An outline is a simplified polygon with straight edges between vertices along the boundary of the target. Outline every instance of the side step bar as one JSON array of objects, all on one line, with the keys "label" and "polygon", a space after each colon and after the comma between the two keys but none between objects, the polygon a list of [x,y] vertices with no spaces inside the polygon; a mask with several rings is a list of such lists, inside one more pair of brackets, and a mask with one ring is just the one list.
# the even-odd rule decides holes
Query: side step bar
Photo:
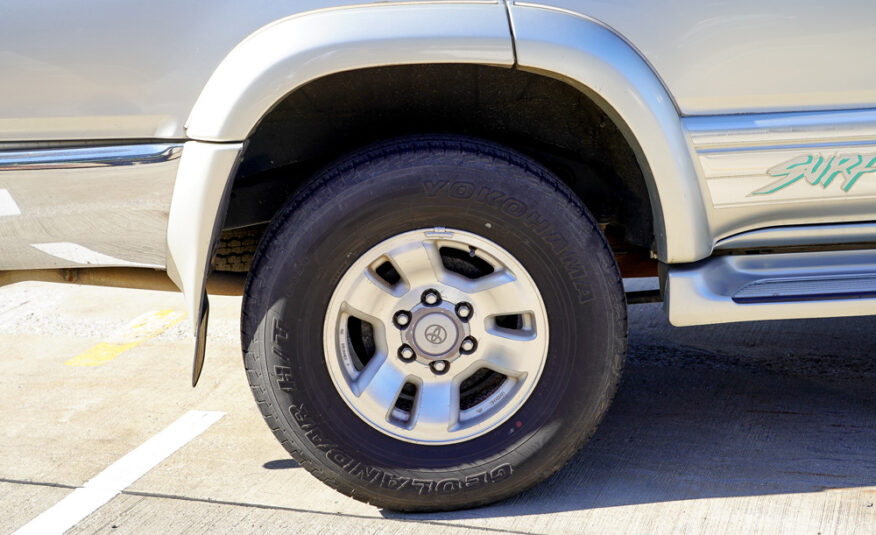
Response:
[{"label": "side step bar", "polygon": [[672,325],[683,326],[743,321],[876,315],[876,250],[856,250],[797,253],[717,256],[692,264],[669,266],[666,282],[666,298],[664,306]]}]

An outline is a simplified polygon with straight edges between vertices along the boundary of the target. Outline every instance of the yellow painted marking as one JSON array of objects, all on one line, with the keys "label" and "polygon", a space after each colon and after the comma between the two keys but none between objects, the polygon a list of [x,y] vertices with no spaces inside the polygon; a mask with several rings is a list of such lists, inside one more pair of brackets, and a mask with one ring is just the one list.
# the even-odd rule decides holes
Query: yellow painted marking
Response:
[{"label": "yellow painted marking", "polygon": [[181,321],[186,313],[169,309],[146,313],[136,318],[121,331],[108,339],[83,352],[66,362],[67,366],[81,367],[102,365],[110,361],[126,351],[139,345],[143,342],[158,335]]}]

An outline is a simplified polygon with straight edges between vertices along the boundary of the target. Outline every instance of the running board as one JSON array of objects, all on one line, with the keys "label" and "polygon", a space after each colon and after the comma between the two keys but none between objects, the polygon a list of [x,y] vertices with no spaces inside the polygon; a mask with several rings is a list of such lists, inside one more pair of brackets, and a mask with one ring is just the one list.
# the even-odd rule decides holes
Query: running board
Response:
[{"label": "running board", "polygon": [[790,319],[876,315],[876,250],[858,250],[797,253],[717,256],[692,264],[669,266],[667,277],[665,309],[672,324],[678,326],[775,319]]}]

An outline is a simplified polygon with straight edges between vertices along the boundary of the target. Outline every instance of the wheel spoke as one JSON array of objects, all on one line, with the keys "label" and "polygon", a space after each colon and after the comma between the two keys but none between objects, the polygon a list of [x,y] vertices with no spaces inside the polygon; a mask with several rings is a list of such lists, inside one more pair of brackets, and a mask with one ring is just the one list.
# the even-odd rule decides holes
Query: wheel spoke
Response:
[{"label": "wheel spoke", "polygon": [[489,332],[481,340],[477,352],[483,365],[496,371],[512,377],[522,377],[527,374],[536,373],[541,365],[541,356],[544,350],[544,343],[537,335],[526,338],[504,333]]},{"label": "wheel spoke", "polygon": [[[371,426],[392,437],[420,444],[445,444],[459,442],[481,435],[507,419],[529,395],[540,376],[545,362],[549,332],[545,307],[534,281],[523,266],[498,245],[464,230],[433,229],[413,230],[388,238],[358,258],[341,278],[329,304],[323,328],[326,363],[335,386],[351,409]],[[509,378],[499,395],[474,390],[466,398],[466,411],[461,409],[460,384],[480,370],[492,370]],[[470,279],[471,270],[463,267],[466,257],[452,255],[447,268],[441,255],[444,247],[471,253],[473,268],[491,267],[487,275]],[[492,388],[496,382],[481,372],[484,381],[470,381],[471,389]],[[344,325],[350,316],[371,324],[372,329],[358,330],[357,323]],[[361,354],[363,347],[376,353],[369,358]],[[437,325],[448,335],[439,340]],[[438,353],[429,353],[433,345]]]},{"label": "wheel spoke", "polygon": [[410,288],[431,284],[441,279],[444,269],[438,250],[432,242],[415,242],[395,250],[389,255],[392,262],[402,278]]},{"label": "wheel spoke", "polygon": [[386,421],[406,380],[407,375],[397,359],[383,355],[379,359],[377,354],[368,364],[357,379],[352,385],[354,394],[358,397],[356,407],[370,419],[377,421]]},{"label": "wheel spoke", "polygon": [[373,319],[383,322],[389,318],[398,298],[393,294],[391,288],[379,281],[369,272],[365,272],[356,280],[351,289],[347,294],[344,303],[352,311],[369,317],[359,319]]},{"label": "wheel spoke", "polygon": [[503,314],[511,314],[537,311],[539,306],[537,297],[533,294],[531,286],[516,279],[509,272],[502,270],[473,281],[472,287],[468,289],[476,309],[485,316]]},{"label": "wheel spoke", "polygon": [[437,437],[444,435],[457,423],[459,416],[458,386],[449,378],[444,380],[423,381],[418,394],[414,428],[418,433],[435,433]]}]

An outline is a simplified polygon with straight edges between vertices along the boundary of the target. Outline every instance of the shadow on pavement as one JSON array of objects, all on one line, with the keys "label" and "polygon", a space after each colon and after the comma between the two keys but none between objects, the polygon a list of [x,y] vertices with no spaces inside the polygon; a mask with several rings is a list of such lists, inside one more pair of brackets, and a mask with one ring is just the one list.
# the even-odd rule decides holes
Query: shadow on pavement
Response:
[{"label": "shadow on pavement", "polygon": [[655,304],[632,308],[629,356],[617,397],[594,439],[555,476],[524,494],[495,505],[473,510],[424,515],[405,515],[383,510],[384,517],[441,520],[525,515],[704,498],[816,492],[826,489],[876,486],[876,366],[873,318],[857,318],[749,323],[678,329],[670,327]]},{"label": "shadow on pavement", "polygon": [[263,468],[270,470],[277,470],[284,469],[299,468],[300,466],[295,460],[291,459],[279,459],[264,463]]}]

